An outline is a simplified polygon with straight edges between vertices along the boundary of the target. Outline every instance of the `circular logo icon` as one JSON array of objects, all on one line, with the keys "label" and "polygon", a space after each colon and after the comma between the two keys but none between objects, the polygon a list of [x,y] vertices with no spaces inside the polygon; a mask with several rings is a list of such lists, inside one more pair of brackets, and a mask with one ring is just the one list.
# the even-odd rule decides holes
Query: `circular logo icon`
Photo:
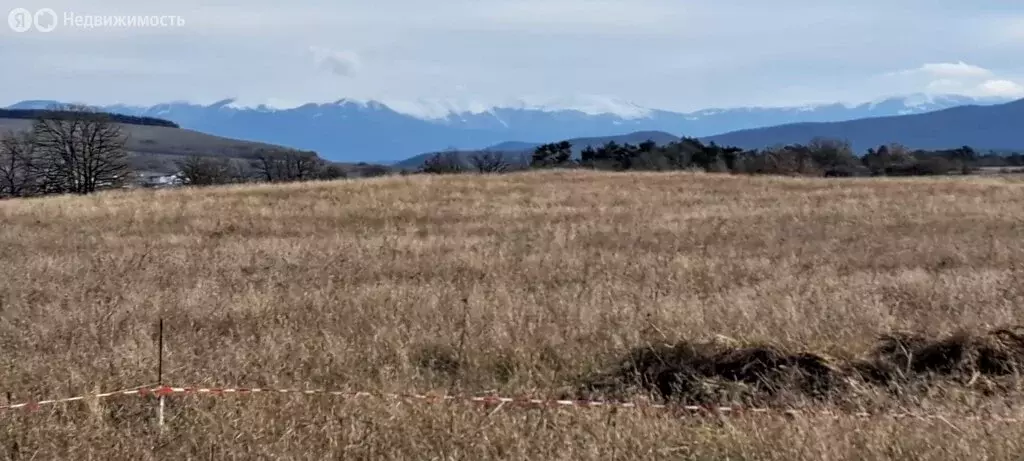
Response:
[{"label": "circular logo icon", "polygon": [[44,33],[53,31],[57,26],[57,13],[52,9],[48,8],[44,8],[37,11],[33,17],[36,29],[40,32]]},{"label": "circular logo icon", "polygon": [[32,28],[33,22],[33,14],[28,10],[24,8],[16,8],[11,10],[8,16],[8,24],[12,30],[19,33],[27,31]]}]

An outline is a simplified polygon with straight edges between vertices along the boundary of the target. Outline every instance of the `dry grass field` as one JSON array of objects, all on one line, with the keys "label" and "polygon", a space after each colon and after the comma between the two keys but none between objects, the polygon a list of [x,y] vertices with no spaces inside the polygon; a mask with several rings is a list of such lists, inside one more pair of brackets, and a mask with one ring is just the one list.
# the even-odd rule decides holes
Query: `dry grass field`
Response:
[{"label": "dry grass field", "polygon": [[[632,399],[659,399],[657,392],[609,373],[632,352],[666,349],[665,344],[712,344],[716,350],[806,351],[842,379],[823,396],[724,376],[700,376],[683,400],[809,410],[793,418],[778,413],[700,418],[667,410],[540,409],[268,395],[222,397],[178,396],[167,399],[167,426],[157,431],[153,400],[124,397],[0,413],[0,459],[154,460],[159,459],[505,459],[534,460],[687,459],[857,460],[864,459],[1018,459],[1024,450],[1024,423],[990,422],[989,415],[1024,417],[1015,368],[998,374],[992,358],[1013,362],[1012,347],[983,333],[1021,322],[1024,294],[1024,181],[1001,178],[823,180],[688,174],[545,172],[502,176],[400,177],[329,183],[132,192],[0,202],[0,387],[14,402],[154,384],[156,363],[155,325],[162,316],[166,326],[165,382],[176,385],[243,386],[558,397],[600,393]],[[878,354],[878,336],[903,330],[938,339],[967,332],[914,357],[885,385],[848,377],[848,364]],[[843,416],[855,409],[943,415],[929,419]],[[950,369],[912,361],[918,357],[955,362]],[[614,382],[608,387],[585,386],[598,377]]]}]

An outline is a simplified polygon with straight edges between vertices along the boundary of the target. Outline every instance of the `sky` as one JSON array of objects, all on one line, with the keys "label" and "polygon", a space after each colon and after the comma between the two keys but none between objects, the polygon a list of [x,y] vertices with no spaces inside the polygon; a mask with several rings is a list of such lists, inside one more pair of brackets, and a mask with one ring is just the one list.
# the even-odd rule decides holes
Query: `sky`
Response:
[{"label": "sky", "polygon": [[[424,101],[461,107],[500,105],[521,101],[570,105],[578,101],[626,101],[645,107],[679,111],[738,106],[787,106],[821,102],[863,102],[887,96],[915,93],[1024,97],[1024,3],[1019,0],[759,0],[291,0],[137,2],[133,0],[0,0],[0,12],[10,19],[0,29],[0,105],[35,99],[105,104],[147,105],[173,101],[208,103],[234,97],[241,103],[286,107],[344,99],[372,99],[399,106]],[[92,16],[164,16],[182,18],[166,27],[79,27],[66,19]],[[51,8],[58,18],[53,31],[14,31],[9,10]]]}]

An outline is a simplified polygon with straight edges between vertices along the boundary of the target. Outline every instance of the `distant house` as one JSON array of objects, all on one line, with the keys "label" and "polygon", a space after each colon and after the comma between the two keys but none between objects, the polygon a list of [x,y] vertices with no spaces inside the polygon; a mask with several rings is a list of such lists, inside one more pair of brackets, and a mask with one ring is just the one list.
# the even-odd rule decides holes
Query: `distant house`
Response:
[{"label": "distant house", "polygon": [[183,183],[179,173],[172,174],[148,172],[140,172],[138,176],[136,183],[138,187],[156,188],[175,187],[181,186]]}]

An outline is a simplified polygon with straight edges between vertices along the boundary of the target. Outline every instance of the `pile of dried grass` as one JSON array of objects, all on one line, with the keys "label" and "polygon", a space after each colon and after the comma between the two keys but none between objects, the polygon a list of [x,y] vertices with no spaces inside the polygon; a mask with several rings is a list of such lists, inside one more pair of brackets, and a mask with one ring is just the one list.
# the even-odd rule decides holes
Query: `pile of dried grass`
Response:
[{"label": "pile of dried grass", "polygon": [[997,329],[981,334],[959,332],[938,340],[930,339],[918,334],[899,332],[883,335],[869,359],[850,364],[849,368],[864,380],[876,384],[892,384],[937,377],[967,378],[977,376],[998,376],[1015,375],[1024,370],[1024,325],[1010,328]]},{"label": "pile of dried grass", "polygon": [[741,347],[715,342],[700,343],[684,342],[639,348],[631,351],[611,371],[586,379],[581,389],[584,394],[620,395],[637,392],[657,393],[664,399],[694,404],[707,404],[733,401],[762,402],[774,401],[783,395],[817,399],[837,399],[845,396],[855,382],[884,387],[904,387],[910,384],[925,384],[934,379],[992,377],[1016,375],[1024,369],[1024,326],[994,330],[983,334],[957,333],[941,339],[930,339],[920,335],[899,332],[883,335],[867,358],[842,362],[820,354],[788,351],[769,345]]},{"label": "pile of dried grass", "polygon": [[820,397],[827,396],[844,387],[840,370],[825,356],[807,353],[792,353],[773,346],[762,345],[740,348],[714,343],[682,343],[649,347],[634,350],[612,371],[586,381],[584,388],[587,392],[614,393],[619,394],[633,390],[653,391],[665,398],[695,404],[735,400],[750,401],[771,397],[796,389],[802,394]]}]

